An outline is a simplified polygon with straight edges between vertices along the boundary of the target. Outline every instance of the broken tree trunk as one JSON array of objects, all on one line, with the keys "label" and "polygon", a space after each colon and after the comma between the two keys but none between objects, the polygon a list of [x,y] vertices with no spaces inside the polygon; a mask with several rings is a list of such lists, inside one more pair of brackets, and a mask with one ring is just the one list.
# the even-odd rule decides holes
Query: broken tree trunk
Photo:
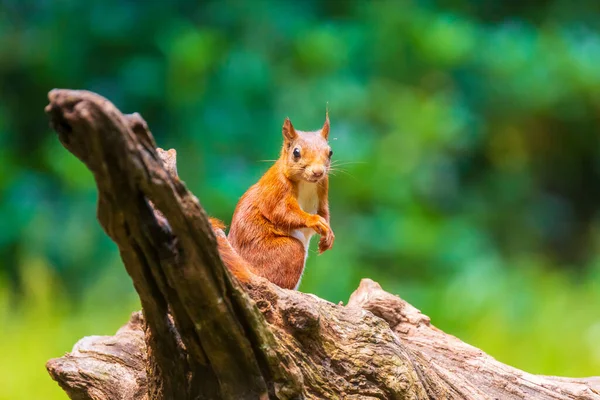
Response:
[{"label": "broken tree trunk", "polygon": [[46,110],[61,142],[93,172],[99,191],[98,218],[106,233],[115,241],[142,304],[142,312],[133,313],[130,321],[112,337],[85,337],[76,344],[71,353],[46,363],[50,374],[72,399],[370,399],[600,399],[600,378],[572,379],[531,375],[497,362],[491,357],[430,325],[429,318],[396,296],[386,293],[374,282],[364,279],[346,306],[336,305],[308,294],[282,289],[260,278],[242,288],[223,265],[218,253],[215,238],[201,205],[177,176],[174,151],[158,150],[147,125],[139,115],[123,115],[108,101],[90,91],[52,90]]}]

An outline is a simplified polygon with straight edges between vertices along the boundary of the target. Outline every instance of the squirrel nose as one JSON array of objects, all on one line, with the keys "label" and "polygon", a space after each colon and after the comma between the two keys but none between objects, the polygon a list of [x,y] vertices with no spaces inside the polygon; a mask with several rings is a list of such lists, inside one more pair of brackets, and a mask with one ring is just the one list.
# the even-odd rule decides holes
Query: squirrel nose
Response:
[{"label": "squirrel nose", "polygon": [[312,173],[315,178],[319,178],[323,176],[324,174],[324,168],[322,167],[318,167],[320,168],[314,168],[312,171]]}]

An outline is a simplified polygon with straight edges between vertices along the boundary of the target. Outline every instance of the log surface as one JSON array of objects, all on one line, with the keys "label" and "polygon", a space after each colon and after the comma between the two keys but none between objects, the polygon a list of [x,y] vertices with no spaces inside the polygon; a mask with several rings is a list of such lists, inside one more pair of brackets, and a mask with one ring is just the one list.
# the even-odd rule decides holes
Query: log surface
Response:
[{"label": "log surface", "polygon": [[97,94],[83,91],[52,90],[46,110],[62,144],[92,171],[98,188],[98,218],[106,233],[114,240],[144,308],[113,336],[92,336],[81,339],[69,354],[46,363],[50,374],[73,400],[129,399],[565,399],[600,400],[600,378],[573,379],[532,375],[502,364],[485,353],[434,327],[427,316],[366,278],[344,306],[332,304],[313,295],[282,289],[260,278],[242,288],[223,265],[218,253],[215,239],[202,206],[177,175],[175,151],[158,149],[145,121],[138,114],[124,115],[111,103]]}]

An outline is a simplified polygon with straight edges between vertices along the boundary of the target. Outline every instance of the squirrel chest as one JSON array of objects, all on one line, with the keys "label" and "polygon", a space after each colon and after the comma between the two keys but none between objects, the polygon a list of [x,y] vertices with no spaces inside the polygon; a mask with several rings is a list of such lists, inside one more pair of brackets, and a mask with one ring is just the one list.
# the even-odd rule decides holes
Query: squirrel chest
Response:
[{"label": "squirrel chest", "polygon": [[[319,199],[318,200],[317,183],[303,182],[302,181],[298,183],[298,191],[297,200],[299,205],[302,210],[308,213],[313,214],[317,214]],[[294,237],[300,240],[303,244],[306,250],[308,250],[308,246],[311,238],[315,232],[313,229],[307,228],[302,228],[300,229],[296,229],[290,234]]]}]

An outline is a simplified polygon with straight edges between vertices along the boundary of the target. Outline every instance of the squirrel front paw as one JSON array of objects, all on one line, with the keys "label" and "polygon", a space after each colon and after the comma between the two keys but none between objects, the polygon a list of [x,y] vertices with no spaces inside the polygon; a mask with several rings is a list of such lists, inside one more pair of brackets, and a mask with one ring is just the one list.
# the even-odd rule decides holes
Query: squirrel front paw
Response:
[{"label": "squirrel front paw", "polygon": [[315,232],[321,236],[319,243],[319,253],[322,253],[332,247],[334,242],[335,236],[330,226],[326,220],[322,217],[318,215],[314,215],[314,220],[310,227],[315,230]]},{"label": "squirrel front paw", "polygon": [[318,234],[321,236],[324,236],[328,233],[326,232],[331,230],[330,226],[329,225],[325,219],[319,215],[313,215],[308,226],[308,227],[312,229]]},{"label": "squirrel front paw", "polygon": [[331,229],[330,228],[326,235],[322,236],[321,237],[319,243],[319,254],[321,254],[327,250],[332,249],[335,238],[335,235]]}]

